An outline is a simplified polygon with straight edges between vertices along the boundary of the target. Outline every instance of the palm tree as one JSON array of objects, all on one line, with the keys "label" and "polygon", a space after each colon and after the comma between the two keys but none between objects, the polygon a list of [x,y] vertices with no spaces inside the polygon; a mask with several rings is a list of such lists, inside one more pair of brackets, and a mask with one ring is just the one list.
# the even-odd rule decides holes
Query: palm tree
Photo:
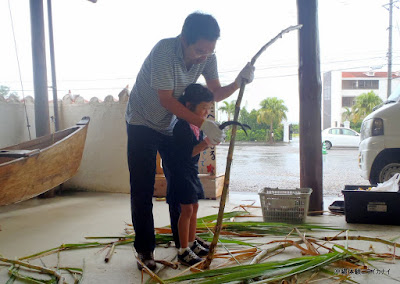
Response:
[{"label": "palm tree", "polygon": [[342,120],[345,121],[350,121],[350,120],[352,116],[352,110],[350,108],[346,107],[345,106],[345,110],[342,114]]},{"label": "palm tree", "polygon": [[270,132],[269,137],[269,141],[273,141],[272,138],[274,126],[280,124],[282,120],[287,118],[286,113],[289,109],[284,105],[284,101],[275,97],[271,97],[273,98],[268,98],[264,100],[260,103],[261,108],[258,115],[257,120],[258,123],[264,123],[269,125]]},{"label": "palm tree", "polygon": [[361,120],[367,116],[368,114],[372,112],[374,107],[382,103],[382,99],[372,91],[371,91],[367,93],[364,93],[356,97],[355,102],[355,103],[352,108],[353,118],[353,122],[355,123]]},{"label": "palm tree", "polygon": [[227,113],[228,119],[229,122],[231,119],[231,115],[233,116],[235,112],[235,109],[236,101],[234,100],[229,103],[227,101],[223,101],[224,105],[225,106],[219,107],[220,112],[221,111]]}]

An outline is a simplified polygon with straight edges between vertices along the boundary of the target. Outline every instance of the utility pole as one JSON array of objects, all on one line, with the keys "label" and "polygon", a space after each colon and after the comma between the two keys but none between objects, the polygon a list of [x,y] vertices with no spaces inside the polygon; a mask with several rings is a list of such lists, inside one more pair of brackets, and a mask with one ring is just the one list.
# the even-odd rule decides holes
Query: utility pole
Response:
[{"label": "utility pole", "polygon": [[392,24],[393,4],[393,0],[390,0],[389,7],[389,27],[388,29],[389,33],[389,37],[388,56],[388,75],[387,82],[388,80],[387,89],[387,97],[389,97],[391,93],[392,73]]},{"label": "utility pole", "polygon": [[51,65],[52,81],[53,101],[54,113],[55,131],[59,131],[59,122],[58,107],[57,88],[57,84],[55,66],[55,57],[54,46],[53,31],[52,10],[51,0],[47,0],[48,15],[49,37],[50,53]]}]

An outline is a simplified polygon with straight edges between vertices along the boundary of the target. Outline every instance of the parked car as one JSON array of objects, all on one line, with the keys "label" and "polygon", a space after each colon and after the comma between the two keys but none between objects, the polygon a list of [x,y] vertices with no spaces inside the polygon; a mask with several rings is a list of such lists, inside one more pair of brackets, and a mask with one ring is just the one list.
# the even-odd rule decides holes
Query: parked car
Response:
[{"label": "parked car", "polygon": [[379,108],[377,108],[364,119],[361,128],[361,142],[359,146],[359,164],[362,177],[369,180],[371,184],[382,183],[390,178],[395,174],[400,172],[400,85]]},{"label": "parked car", "polygon": [[322,142],[325,142],[326,149],[330,149],[332,147],[358,147],[360,142],[360,134],[357,132],[349,128],[341,127],[334,127],[332,128],[328,128],[322,131]]}]

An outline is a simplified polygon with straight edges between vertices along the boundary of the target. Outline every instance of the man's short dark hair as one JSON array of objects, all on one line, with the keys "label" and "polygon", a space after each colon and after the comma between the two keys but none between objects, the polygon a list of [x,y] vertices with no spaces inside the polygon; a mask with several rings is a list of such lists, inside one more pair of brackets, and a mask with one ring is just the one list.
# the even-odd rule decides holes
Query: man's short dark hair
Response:
[{"label": "man's short dark hair", "polygon": [[220,29],[218,24],[215,18],[211,15],[198,12],[194,12],[188,16],[185,20],[182,30],[181,34],[185,40],[188,45],[194,44],[200,39],[204,39],[210,41],[216,41],[220,36]]}]

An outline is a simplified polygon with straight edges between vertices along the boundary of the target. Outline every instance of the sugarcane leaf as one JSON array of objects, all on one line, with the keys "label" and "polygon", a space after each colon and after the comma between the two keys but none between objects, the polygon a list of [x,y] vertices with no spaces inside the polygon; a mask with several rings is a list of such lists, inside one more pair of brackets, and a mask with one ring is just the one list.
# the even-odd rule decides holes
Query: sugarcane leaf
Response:
[{"label": "sugarcane leaf", "polygon": [[[326,274],[329,275],[336,277],[340,277],[340,276],[326,268],[322,267],[319,268],[319,269],[321,272]],[[345,280],[353,283],[361,284],[360,283],[350,278],[348,278]]]},{"label": "sugarcane leaf", "polygon": [[309,262],[315,257],[312,256],[303,256],[305,257],[295,258],[283,261],[273,261],[256,264],[245,265],[209,270],[193,274],[181,276],[164,280],[166,283],[170,283],[187,280],[195,279],[199,279],[207,277],[213,277],[221,275],[231,275],[237,272],[248,273],[249,277],[251,278],[259,276],[260,270],[265,271],[273,269],[280,269]]},{"label": "sugarcane leaf", "polygon": [[394,242],[398,240],[399,238],[400,240],[400,235],[395,237],[389,240],[392,242]]},{"label": "sugarcane leaf", "polygon": [[376,267],[369,262],[367,261],[361,256],[357,253],[353,253],[353,252],[345,248],[345,247],[338,244],[336,244],[332,247],[334,248],[337,247],[339,248],[343,251],[350,255],[358,260],[363,263],[366,263],[371,266],[375,268],[378,268]]},{"label": "sugarcane leaf", "polygon": [[[228,212],[224,213],[223,218],[224,219],[228,219],[241,216],[242,217],[250,214],[248,212],[240,211],[231,211],[233,212]],[[214,215],[210,215],[203,217],[197,219],[197,223],[202,223],[200,224],[213,222],[217,220],[218,216],[217,214],[212,214]]]},{"label": "sugarcane leaf", "polygon": [[[16,276],[11,273],[10,272],[10,277],[6,283],[6,284],[10,284],[14,283],[17,278]],[[11,270],[16,270],[14,271],[18,272],[19,268],[15,267],[15,265],[13,265],[8,269]]]},{"label": "sugarcane leaf", "polygon": [[82,283],[84,276],[84,272],[86,267],[85,260],[84,258],[83,260],[82,269],[82,273],[80,278],[78,282],[76,283],[78,284]]},{"label": "sugarcane leaf", "polygon": [[131,239],[135,237],[132,235],[125,235],[123,236],[88,236],[84,238],[86,239]]},{"label": "sugarcane leaf", "polygon": [[9,274],[13,276],[17,279],[18,279],[31,283],[36,283],[40,284],[47,283],[57,283],[52,281],[52,279],[48,280],[39,279],[29,276],[22,274],[17,270],[19,269],[11,269],[13,270],[9,270]]},{"label": "sugarcane leaf", "polygon": [[316,268],[322,267],[339,260],[347,258],[349,255],[345,253],[341,253],[333,252],[334,253],[329,253],[322,255],[314,256],[314,259],[293,269],[287,273],[258,281],[253,283],[256,284],[267,283],[284,279],[291,276],[315,269]]},{"label": "sugarcane leaf", "polygon": [[[257,246],[255,243],[251,243],[240,240],[238,240],[230,238],[224,237],[220,237],[220,241],[225,244],[234,244],[248,246],[254,247]],[[210,234],[204,235],[206,234],[199,234],[204,240],[209,242],[212,241],[212,237]]]}]

